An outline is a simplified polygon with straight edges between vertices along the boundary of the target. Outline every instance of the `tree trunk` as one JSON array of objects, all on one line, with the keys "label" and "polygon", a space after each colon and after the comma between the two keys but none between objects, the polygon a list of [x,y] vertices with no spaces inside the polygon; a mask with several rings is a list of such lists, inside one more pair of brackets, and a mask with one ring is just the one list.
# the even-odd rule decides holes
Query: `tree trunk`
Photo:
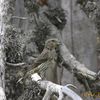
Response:
[{"label": "tree trunk", "polygon": [[4,61],[5,57],[4,48],[4,43],[5,33],[5,29],[6,25],[5,22],[5,18],[3,17],[5,17],[7,12],[5,11],[7,11],[5,7],[6,5],[5,6],[6,0],[0,0],[0,88],[1,86],[0,91],[0,100],[6,100],[4,91],[5,87],[5,66]]},{"label": "tree trunk", "polygon": [[[13,11],[13,6],[10,6],[14,4],[13,3],[12,1],[14,0],[8,0],[10,1],[6,0],[0,0],[0,87],[4,88],[3,89],[3,90],[1,88],[0,93],[0,97],[1,96],[1,92],[4,96],[4,99],[2,96],[2,99],[0,98],[0,100],[5,100],[6,100],[4,92],[5,88],[5,62],[4,62],[6,57],[5,56],[5,45],[7,41],[6,35],[8,32],[9,27],[10,29],[11,18]],[[2,93],[1,90],[3,91]]]}]

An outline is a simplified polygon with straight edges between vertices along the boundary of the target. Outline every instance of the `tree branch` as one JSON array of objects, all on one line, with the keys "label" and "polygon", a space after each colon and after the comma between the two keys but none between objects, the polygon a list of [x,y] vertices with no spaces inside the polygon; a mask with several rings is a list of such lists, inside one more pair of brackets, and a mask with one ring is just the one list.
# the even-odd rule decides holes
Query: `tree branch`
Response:
[{"label": "tree branch", "polygon": [[[40,76],[36,73],[31,75],[32,81],[37,83],[40,87],[42,89],[46,90],[46,92],[42,100],[49,100],[51,95],[54,94],[58,94],[59,98],[58,96],[58,100],[62,100],[64,97],[64,95],[69,97],[73,99],[74,100],[84,100],[72,90],[67,86],[69,86],[70,86],[70,84],[68,85],[68,84],[64,86],[53,83],[50,81],[48,81],[42,80]],[[74,85],[71,84],[71,86],[72,86]]]},{"label": "tree branch", "polygon": [[16,67],[25,65],[25,63],[24,62],[20,63],[15,63],[17,64],[6,62],[5,62],[7,66],[9,66]]},{"label": "tree branch", "polygon": [[60,50],[60,55],[63,60],[64,63],[70,67],[70,69],[73,69],[71,70],[79,76],[82,76],[92,81],[95,81],[96,80],[98,75],[94,72],[87,68],[86,67],[84,64],[82,64],[78,61],[76,59],[70,52],[67,47],[64,43],[61,35],[59,31],[56,35],[56,39],[57,37],[61,42],[61,44],[59,48]]},{"label": "tree branch", "polygon": [[96,80],[97,74],[94,72],[85,67],[85,65],[80,63],[81,62],[77,61],[75,57],[71,54],[63,42],[62,45],[60,47],[60,54],[66,64],[70,66],[71,70],[72,68],[74,72],[75,70],[77,74],[80,75],[81,75],[91,80]]},{"label": "tree branch", "polygon": [[30,56],[31,57],[27,57],[27,61],[26,62],[16,63],[12,63],[5,61],[5,63],[7,66],[14,67],[20,67],[28,64],[26,63],[29,62],[27,63],[31,62],[35,62],[33,61],[37,58],[36,57]]}]

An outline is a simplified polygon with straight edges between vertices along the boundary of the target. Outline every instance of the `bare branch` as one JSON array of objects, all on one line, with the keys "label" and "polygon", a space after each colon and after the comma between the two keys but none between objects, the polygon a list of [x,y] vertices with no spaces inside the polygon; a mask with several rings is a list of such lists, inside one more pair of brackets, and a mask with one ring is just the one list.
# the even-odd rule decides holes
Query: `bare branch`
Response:
[{"label": "bare branch", "polygon": [[14,63],[5,62],[7,66],[11,66],[16,67],[25,65],[25,63],[23,63],[25,62],[19,63],[14,64]]},{"label": "bare branch", "polygon": [[17,63],[13,63],[7,62],[5,60],[5,64],[8,66],[15,67],[19,67],[23,66],[27,64],[27,62],[29,63],[29,62],[34,62],[32,64],[35,62],[33,61],[37,58],[31,56],[27,58],[28,61],[26,62]]},{"label": "bare branch", "polygon": [[82,76],[89,79],[90,80],[95,81],[97,78],[97,74],[96,73],[92,71],[87,68],[86,67],[84,64],[82,64],[78,61],[76,59],[70,52],[67,47],[62,40],[63,40],[60,33],[58,32],[56,35],[56,36],[61,42],[61,44],[59,48],[60,50],[60,55],[63,60],[64,64],[65,62],[67,66],[68,65],[70,68],[71,70],[72,68],[73,72],[75,72],[77,75]]},{"label": "bare branch", "polygon": [[76,70],[77,74],[81,75],[91,80],[96,80],[96,78],[97,74],[94,72],[85,67],[85,65],[80,63],[81,62],[77,61],[75,57],[71,54],[63,42],[62,45],[60,47],[60,53],[65,63],[71,67],[71,69]]},{"label": "bare branch", "polygon": [[66,85],[64,86],[53,83],[50,81],[48,81],[42,80],[40,76],[36,73],[34,74],[31,75],[32,81],[35,81],[40,87],[42,89],[46,90],[46,92],[42,100],[49,100],[52,93],[53,94],[58,94],[59,95],[58,100],[62,100],[64,97],[64,95],[68,96],[74,100],[84,100],[72,90],[69,88],[68,87],[69,85],[74,86],[70,84],[68,85]]},{"label": "bare branch", "polygon": [[28,17],[24,17],[16,16],[12,16],[12,18],[20,19],[25,20],[30,19]]}]

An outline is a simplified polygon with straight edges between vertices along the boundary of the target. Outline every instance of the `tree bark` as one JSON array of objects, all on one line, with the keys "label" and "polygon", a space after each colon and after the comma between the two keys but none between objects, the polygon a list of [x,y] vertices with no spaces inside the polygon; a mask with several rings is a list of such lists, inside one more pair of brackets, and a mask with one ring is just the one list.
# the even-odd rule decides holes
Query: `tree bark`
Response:
[{"label": "tree bark", "polygon": [[65,63],[70,66],[70,68],[74,71],[76,71],[76,73],[85,77],[91,80],[96,80],[96,73],[92,71],[85,67],[85,65],[80,63],[81,62],[77,61],[75,57],[71,54],[63,42],[62,45],[60,47],[60,53]]},{"label": "tree bark", "polygon": [[6,10],[4,6],[5,0],[0,0],[0,100],[6,100],[4,91],[5,85],[5,67],[4,60],[5,56],[4,49],[4,42],[5,28],[5,22],[4,17],[6,13]]},{"label": "tree bark", "polygon": [[13,4],[13,0],[0,0],[0,87],[4,88],[0,90],[1,92],[2,90],[2,96],[0,93],[1,98],[0,96],[0,100],[6,100],[4,92],[5,88],[5,62],[4,61],[6,57],[5,58],[5,53],[4,49],[5,51],[6,34],[8,30],[10,27],[11,26],[9,26],[11,22],[11,18],[13,11],[13,6],[10,6]]}]

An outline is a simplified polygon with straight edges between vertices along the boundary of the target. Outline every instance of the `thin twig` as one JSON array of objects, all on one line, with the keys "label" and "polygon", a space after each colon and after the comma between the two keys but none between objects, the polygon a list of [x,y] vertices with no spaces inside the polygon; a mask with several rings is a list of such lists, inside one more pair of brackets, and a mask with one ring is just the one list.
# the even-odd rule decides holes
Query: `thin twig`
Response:
[{"label": "thin twig", "polygon": [[6,65],[11,66],[17,67],[18,66],[22,66],[26,64],[24,62],[15,64],[13,63],[6,62],[5,61]]},{"label": "thin twig", "polygon": [[12,18],[20,19],[25,20],[29,19],[27,20],[31,19],[27,17],[22,17],[16,16],[12,16]]}]

